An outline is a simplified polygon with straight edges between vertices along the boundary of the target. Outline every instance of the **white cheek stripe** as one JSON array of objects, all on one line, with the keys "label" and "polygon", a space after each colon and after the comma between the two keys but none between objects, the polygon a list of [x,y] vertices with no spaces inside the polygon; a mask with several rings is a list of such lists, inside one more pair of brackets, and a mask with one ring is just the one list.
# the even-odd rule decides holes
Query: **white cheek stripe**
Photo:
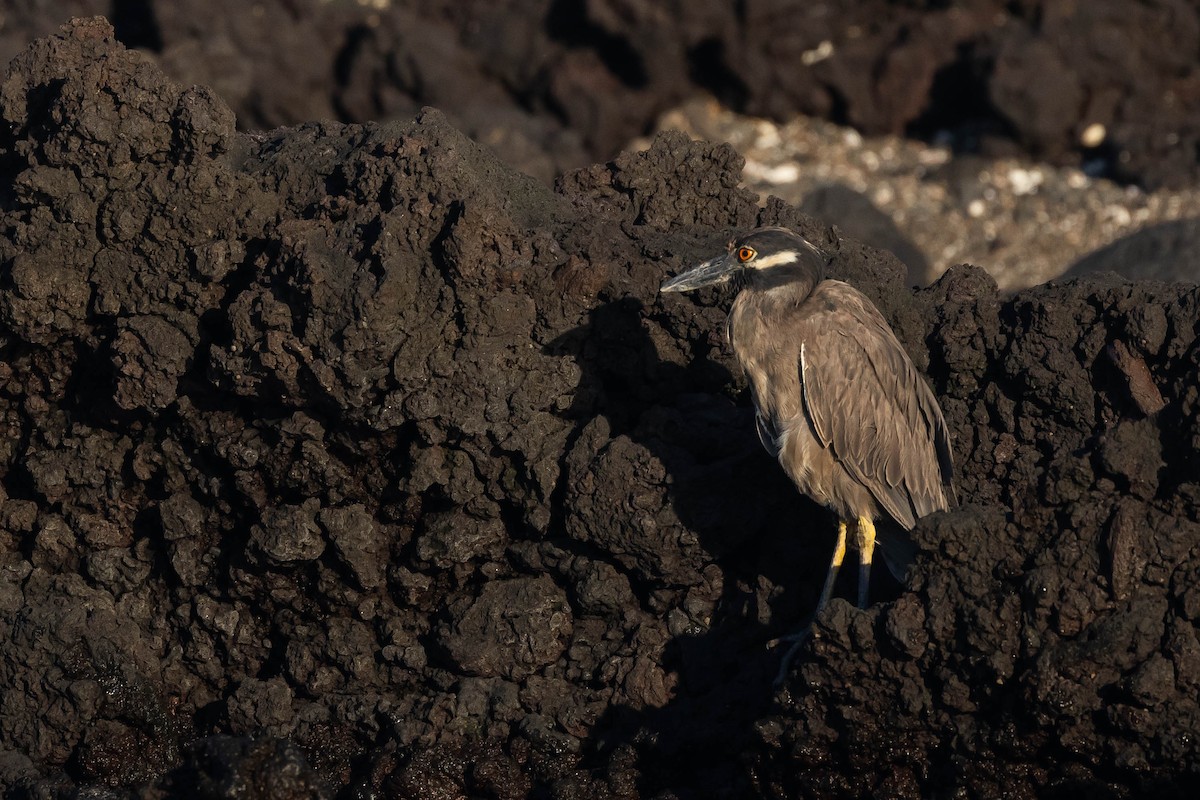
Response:
[{"label": "white cheek stripe", "polygon": [[793,250],[788,250],[757,258],[749,264],[756,269],[764,269],[794,263],[798,260],[798,253]]}]

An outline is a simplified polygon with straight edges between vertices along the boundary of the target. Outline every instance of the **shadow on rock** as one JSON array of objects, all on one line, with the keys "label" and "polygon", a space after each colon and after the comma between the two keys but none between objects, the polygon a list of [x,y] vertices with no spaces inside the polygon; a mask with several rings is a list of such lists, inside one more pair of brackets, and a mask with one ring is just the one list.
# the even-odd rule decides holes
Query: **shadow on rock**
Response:
[{"label": "shadow on rock", "polygon": [[[688,774],[688,784],[724,786],[731,797],[751,791],[744,768],[728,753],[744,750],[756,741],[755,724],[771,705],[781,651],[771,641],[802,626],[813,606],[832,547],[833,518],[797,492],[754,437],[752,409],[718,392],[697,389],[731,383],[729,370],[704,354],[683,365],[660,359],[639,301],[627,297],[592,309],[586,323],[550,343],[549,351],[574,358],[582,371],[574,402],[564,414],[576,422],[567,457],[563,520],[571,540],[589,545],[630,576],[635,596],[649,613],[665,620],[671,637],[662,654],[668,685],[649,702],[616,702],[596,725],[592,743],[603,753],[611,742],[637,742],[667,771],[641,772],[646,793],[682,784],[669,773]],[[697,347],[717,347],[721,330]],[[630,691],[627,697],[649,697],[653,693]],[[697,781],[697,768],[713,774]]]},{"label": "shadow on rock", "polygon": [[805,197],[798,210],[831,224],[836,224],[849,237],[881,250],[892,252],[907,268],[906,285],[928,285],[933,277],[928,259],[916,244],[898,227],[893,219],[874,204],[868,196],[843,183],[831,183],[815,189]]},{"label": "shadow on rock", "polygon": [[1184,219],[1151,226],[1119,239],[1082,257],[1067,269],[1058,280],[1068,280],[1108,271],[1115,272],[1128,279],[1194,283],[1200,281],[1200,219]]}]

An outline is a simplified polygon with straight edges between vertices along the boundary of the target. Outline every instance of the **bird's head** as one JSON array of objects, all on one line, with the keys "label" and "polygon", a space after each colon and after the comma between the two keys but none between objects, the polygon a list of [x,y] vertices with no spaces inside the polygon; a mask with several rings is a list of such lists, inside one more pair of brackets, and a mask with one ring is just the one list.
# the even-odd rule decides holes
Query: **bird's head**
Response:
[{"label": "bird's head", "polygon": [[725,254],[709,260],[666,281],[660,288],[660,292],[682,292],[724,283],[734,280],[745,284],[768,286],[804,280],[814,286],[823,279],[826,258],[822,252],[804,238],[788,229],[780,227],[766,227],[755,229],[733,240]]}]

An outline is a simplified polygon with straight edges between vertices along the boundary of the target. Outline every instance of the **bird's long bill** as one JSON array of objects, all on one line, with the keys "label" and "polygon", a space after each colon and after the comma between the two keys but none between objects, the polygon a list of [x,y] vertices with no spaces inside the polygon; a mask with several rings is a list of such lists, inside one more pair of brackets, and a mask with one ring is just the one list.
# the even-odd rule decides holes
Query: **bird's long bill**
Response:
[{"label": "bird's long bill", "polygon": [[680,274],[662,284],[659,292],[684,292],[715,284],[723,283],[729,280],[740,265],[729,253],[712,259]]}]

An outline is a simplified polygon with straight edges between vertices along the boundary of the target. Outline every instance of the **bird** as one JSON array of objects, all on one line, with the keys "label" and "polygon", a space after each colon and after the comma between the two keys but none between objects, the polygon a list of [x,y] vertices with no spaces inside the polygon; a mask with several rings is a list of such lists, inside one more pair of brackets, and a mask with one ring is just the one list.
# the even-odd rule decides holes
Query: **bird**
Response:
[{"label": "bird", "polygon": [[[870,572],[877,540],[890,571],[901,581],[916,551],[908,534],[922,516],[948,509],[954,499],[952,450],[946,423],[937,399],[878,309],[866,295],[845,282],[825,278],[828,256],[802,236],[784,227],[759,227],[733,239],[725,252],[662,283],[660,293],[683,292],[729,283],[737,290],[726,321],[726,337],[750,385],[759,440],[801,492],[838,515],[837,535],[830,565],[812,620],[817,617],[830,601],[851,530],[859,557],[857,606],[867,607]],[[780,679],[812,626],[795,635],[780,672]]]}]

